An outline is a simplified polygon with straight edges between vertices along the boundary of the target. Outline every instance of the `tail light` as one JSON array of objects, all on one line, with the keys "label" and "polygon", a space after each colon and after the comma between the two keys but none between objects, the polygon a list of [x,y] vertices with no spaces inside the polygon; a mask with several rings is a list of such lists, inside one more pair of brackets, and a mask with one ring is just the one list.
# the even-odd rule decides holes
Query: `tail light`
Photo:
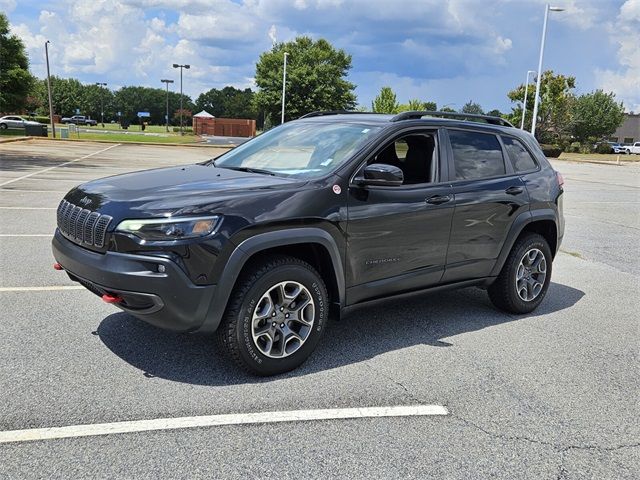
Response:
[{"label": "tail light", "polygon": [[556,175],[558,183],[558,184],[560,187],[564,186],[564,178],[562,174],[560,172],[556,171]]},{"label": "tail light", "polygon": [[102,296],[102,300],[107,303],[114,304],[121,303],[123,300],[123,298],[119,296],[115,295],[107,294],[103,294]]}]

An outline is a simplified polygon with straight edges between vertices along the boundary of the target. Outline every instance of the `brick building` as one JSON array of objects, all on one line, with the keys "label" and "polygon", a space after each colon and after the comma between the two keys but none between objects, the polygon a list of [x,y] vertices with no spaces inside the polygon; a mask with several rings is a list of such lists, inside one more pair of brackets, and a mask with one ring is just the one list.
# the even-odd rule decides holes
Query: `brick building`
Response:
[{"label": "brick building", "polygon": [[256,121],[251,119],[241,119],[217,118],[203,110],[192,117],[193,126],[193,130],[196,135],[230,136],[234,137],[253,137],[256,133]]}]

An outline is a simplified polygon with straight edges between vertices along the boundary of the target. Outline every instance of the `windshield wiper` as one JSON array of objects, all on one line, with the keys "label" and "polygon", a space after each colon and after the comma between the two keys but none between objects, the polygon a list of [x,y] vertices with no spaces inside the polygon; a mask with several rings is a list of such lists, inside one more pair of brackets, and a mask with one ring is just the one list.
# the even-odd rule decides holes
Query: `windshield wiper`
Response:
[{"label": "windshield wiper", "polygon": [[222,166],[213,164],[217,168],[223,168],[240,171],[267,175],[273,176],[277,175],[275,173],[268,170],[261,169],[257,168],[246,167],[228,166]]}]

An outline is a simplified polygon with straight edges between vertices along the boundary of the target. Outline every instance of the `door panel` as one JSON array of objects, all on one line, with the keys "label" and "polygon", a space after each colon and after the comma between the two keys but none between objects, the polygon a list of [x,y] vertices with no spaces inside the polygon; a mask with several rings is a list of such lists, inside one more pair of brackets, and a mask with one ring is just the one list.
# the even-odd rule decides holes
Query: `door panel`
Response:
[{"label": "door panel", "polygon": [[447,282],[485,277],[489,275],[499,254],[514,219],[523,211],[528,209],[528,194],[524,184],[518,175],[497,178],[453,183],[453,193],[455,197],[455,212],[453,217],[446,271],[442,281]]},{"label": "door panel", "polygon": [[450,184],[427,185],[410,187],[365,187],[353,186],[349,189],[347,241],[347,303],[352,304],[365,299],[378,297],[398,292],[421,288],[438,283],[443,276],[454,204]]}]

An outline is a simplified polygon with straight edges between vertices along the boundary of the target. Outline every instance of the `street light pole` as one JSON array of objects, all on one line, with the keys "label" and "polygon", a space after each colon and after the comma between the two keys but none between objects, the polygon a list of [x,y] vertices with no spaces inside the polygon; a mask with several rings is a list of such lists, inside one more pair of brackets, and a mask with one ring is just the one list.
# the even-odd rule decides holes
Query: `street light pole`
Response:
[{"label": "street light pole", "polygon": [[49,39],[45,43],[45,49],[47,72],[47,78],[48,92],[49,106],[50,120],[52,128],[52,138],[56,139],[55,124],[53,114],[52,93],[51,88],[51,84],[49,62],[48,49]]},{"label": "street light pole", "polygon": [[162,82],[166,84],[166,118],[165,116],[166,124],[166,131],[169,132],[169,121],[168,123],[169,117],[169,104],[168,93],[169,85],[170,83],[174,83],[174,81],[170,79],[161,79],[161,83]]},{"label": "street light pole", "polygon": [[545,44],[547,24],[549,11],[559,12],[564,10],[563,8],[551,6],[546,3],[545,11],[539,58],[538,73],[536,84],[536,90],[535,94],[533,115],[532,122],[531,134],[535,136],[536,127],[539,102],[540,89],[542,76],[542,71],[543,57]]},{"label": "street light pole", "polygon": [[527,73],[525,84],[525,91],[523,103],[523,110],[521,122],[521,130],[524,130],[524,124],[526,115],[527,101],[528,88],[530,75],[531,73],[535,73],[535,71],[528,70]]},{"label": "street light pole", "polygon": [[[183,68],[187,69],[191,68],[189,64],[179,65],[181,64],[173,64],[173,68],[180,68],[180,134],[184,136],[183,127],[183,76],[182,72]],[[167,87],[168,89],[168,84]]]},{"label": "street light pole", "polygon": [[284,60],[283,77],[282,96],[281,119],[281,123],[282,125],[285,121],[285,105],[286,85],[286,81],[287,61],[288,53],[284,51]]},{"label": "street light pole", "polygon": [[101,111],[101,122],[103,129],[104,127],[104,114],[103,93],[103,87],[107,87],[107,83],[99,82],[95,84],[100,87],[100,91]]}]

